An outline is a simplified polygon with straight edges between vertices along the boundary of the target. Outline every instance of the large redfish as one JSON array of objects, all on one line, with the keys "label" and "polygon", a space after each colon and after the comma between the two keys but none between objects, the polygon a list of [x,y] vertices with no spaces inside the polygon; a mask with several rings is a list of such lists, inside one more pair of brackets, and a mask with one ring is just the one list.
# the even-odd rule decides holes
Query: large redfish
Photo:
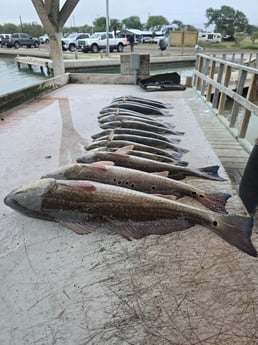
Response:
[{"label": "large redfish", "polygon": [[45,178],[21,187],[8,194],[4,200],[5,204],[26,216],[58,222],[78,233],[84,234],[96,229],[96,226],[104,226],[128,239],[139,239],[148,235],[162,235],[187,229],[197,224],[205,226],[229,243],[249,255],[256,257],[257,252],[251,241],[253,218],[235,215],[224,215],[210,211],[203,210],[161,197],[111,185],[89,181],[59,180]]},{"label": "large redfish", "polygon": [[60,167],[57,171],[47,174],[42,178],[54,178],[58,180],[89,180],[118,186],[152,194],[162,194],[169,198],[174,195],[174,199],[186,196],[192,197],[208,208],[216,212],[226,212],[225,206],[226,202],[231,195],[227,193],[210,192],[206,192],[194,187],[194,186],[172,179],[166,178],[166,172],[163,172],[158,175],[145,172],[139,170],[114,166],[114,162],[97,162],[99,163],[87,164],[76,164]]}]

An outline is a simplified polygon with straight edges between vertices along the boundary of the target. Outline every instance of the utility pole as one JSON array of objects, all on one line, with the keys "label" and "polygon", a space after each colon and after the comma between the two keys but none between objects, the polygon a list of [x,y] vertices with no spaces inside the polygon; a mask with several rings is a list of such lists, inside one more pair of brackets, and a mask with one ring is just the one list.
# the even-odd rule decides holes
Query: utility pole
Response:
[{"label": "utility pole", "polygon": [[107,40],[106,53],[108,57],[109,55],[110,50],[109,47],[109,0],[106,0],[106,32]]},{"label": "utility pole", "polygon": [[23,25],[21,16],[19,16],[21,29],[21,32],[23,32]]}]

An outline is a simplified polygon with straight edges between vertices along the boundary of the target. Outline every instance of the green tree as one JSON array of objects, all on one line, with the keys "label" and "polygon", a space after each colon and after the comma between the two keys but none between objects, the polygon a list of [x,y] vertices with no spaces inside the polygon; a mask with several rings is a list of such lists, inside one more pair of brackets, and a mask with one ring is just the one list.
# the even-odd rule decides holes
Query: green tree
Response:
[{"label": "green tree", "polygon": [[141,22],[139,17],[137,16],[132,16],[127,18],[126,18],[122,20],[122,25],[126,27],[126,28],[133,29],[137,29],[142,30],[143,26]]},{"label": "green tree", "polygon": [[258,26],[253,25],[249,25],[247,31],[248,34],[251,35],[252,35],[253,32],[258,32]]},{"label": "green tree", "polygon": [[245,14],[228,6],[221,6],[221,8],[219,9],[208,8],[206,11],[206,16],[209,21],[205,24],[205,28],[214,23],[216,32],[220,32],[222,35],[226,35],[226,34],[234,36],[235,32],[247,32],[249,23],[247,18]]},{"label": "green tree", "polygon": [[13,33],[18,31],[18,29],[16,25],[11,23],[6,23],[2,25],[2,30],[1,32],[9,34]]},{"label": "green tree", "polygon": [[110,26],[110,31],[119,30],[123,29],[122,28],[122,25],[120,21],[117,19],[110,19],[110,23],[109,28]]},{"label": "green tree", "polygon": [[96,18],[93,22],[93,31],[95,32],[99,32],[106,31],[106,17],[100,17]]},{"label": "green tree", "polygon": [[185,25],[182,21],[178,20],[174,19],[176,20],[173,20],[171,24],[174,25],[176,31],[182,31],[185,27]]},{"label": "green tree", "polygon": [[163,16],[149,16],[149,17],[145,26],[147,30],[151,29],[151,28],[155,30],[160,30],[163,25],[168,25],[169,23],[169,21]]},{"label": "green tree", "polygon": [[44,34],[44,30],[42,26],[38,24],[26,23],[21,24],[23,25],[18,25],[18,31],[21,32],[29,34],[31,36],[38,37]]},{"label": "green tree", "polygon": [[258,31],[253,31],[250,37],[251,40],[254,45],[255,42],[258,38]]}]

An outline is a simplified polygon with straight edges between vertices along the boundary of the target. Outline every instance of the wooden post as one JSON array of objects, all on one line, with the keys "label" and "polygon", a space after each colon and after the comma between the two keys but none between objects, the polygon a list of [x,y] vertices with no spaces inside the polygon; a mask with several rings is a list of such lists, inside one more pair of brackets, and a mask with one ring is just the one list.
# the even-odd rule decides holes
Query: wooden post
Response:
[{"label": "wooden post", "polygon": [[[207,57],[204,61],[203,71],[204,75],[208,75],[209,67],[209,60]],[[201,95],[204,96],[205,94],[206,86],[206,82],[204,79],[202,82]]]},{"label": "wooden post", "polygon": [[[199,57],[198,70],[201,74],[202,73],[203,65],[203,60],[204,60],[202,56]],[[201,78],[197,77],[196,84],[196,89],[199,90],[200,90],[201,86]]]},{"label": "wooden post", "polygon": [[[216,62],[214,61],[213,60],[211,66],[209,76],[213,81],[215,72],[216,66]],[[207,88],[206,101],[209,102],[211,101],[212,87],[212,86],[210,83]]]},{"label": "wooden post", "polygon": [[[219,96],[220,90],[216,88],[214,93],[212,105],[213,108],[217,108],[218,103],[219,99]],[[217,79],[217,82],[220,83],[221,83],[224,70],[225,65],[223,64],[225,63],[220,63]]]},{"label": "wooden post", "polygon": [[[243,70],[241,70],[237,88],[236,93],[242,95],[247,75],[247,71]],[[234,101],[232,109],[232,111],[230,119],[229,127],[234,127],[236,122],[237,117],[239,110],[239,103],[236,101]]]},{"label": "wooden post", "polygon": [[[226,100],[226,96],[223,92],[220,97],[218,108],[218,113],[221,114],[223,113],[225,105]],[[232,66],[227,66],[226,69],[224,79],[224,86],[228,87],[231,75],[232,68],[230,67]]]},{"label": "wooden post", "polygon": [[[239,134],[239,138],[245,138],[249,122],[251,116],[251,112],[250,111],[246,109],[244,113],[244,114],[240,128]],[[256,86],[258,83],[258,75],[256,74],[252,76],[252,77],[249,88],[248,87],[247,99],[252,102],[255,100],[256,96]]]}]

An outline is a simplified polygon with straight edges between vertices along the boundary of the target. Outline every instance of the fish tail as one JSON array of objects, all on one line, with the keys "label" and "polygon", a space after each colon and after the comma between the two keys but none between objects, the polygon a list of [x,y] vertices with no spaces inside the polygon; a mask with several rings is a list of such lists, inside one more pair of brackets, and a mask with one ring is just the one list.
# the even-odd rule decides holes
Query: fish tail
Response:
[{"label": "fish tail", "polygon": [[202,177],[213,180],[222,181],[223,181],[227,180],[218,175],[218,171],[219,167],[218,165],[213,165],[215,166],[210,166],[197,169],[202,173]]},{"label": "fish tail", "polygon": [[225,193],[214,192],[210,193],[203,193],[197,194],[197,200],[202,204],[210,209],[215,212],[222,213],[227,213],[225,206],[227,201],[231,196],[231,194]]},{"label": "fish tail", "polygon": [[253,223],[253,218],[244,216],[232,215],[220,215],[220,217],[213,221],[211,229],[213,231],[219,236],[227,242],[242,251],[253,257],[257,257],[257,252],[255,248],[252,243],[251,239]]}]

